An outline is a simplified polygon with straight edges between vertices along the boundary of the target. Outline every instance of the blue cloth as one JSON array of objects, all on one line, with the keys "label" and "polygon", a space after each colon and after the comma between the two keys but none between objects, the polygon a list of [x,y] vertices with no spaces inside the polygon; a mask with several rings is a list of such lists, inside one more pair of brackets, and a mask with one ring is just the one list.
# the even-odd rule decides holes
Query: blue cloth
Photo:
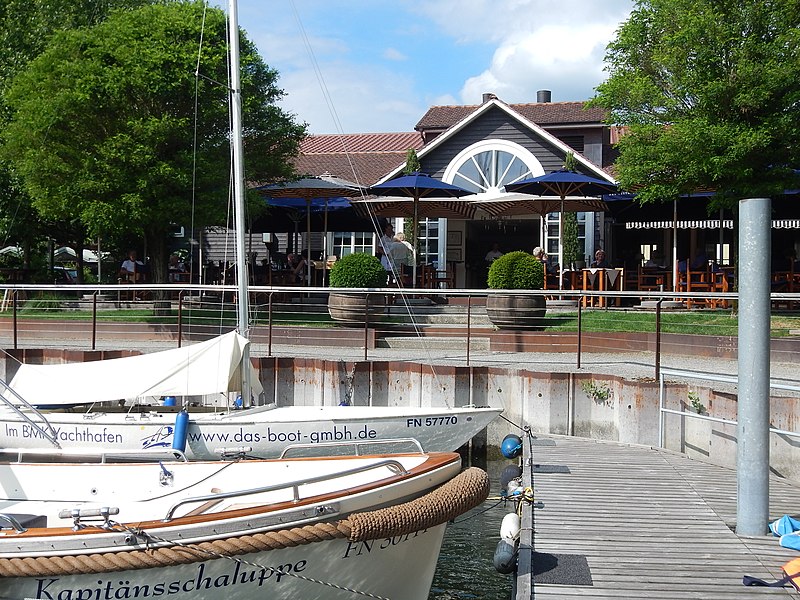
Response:
[{"label": "blue cloth", "polygon": [[800,521],[793,518],[788,515],[785,515],[770,524],[769,527],[774,536],[778,537],[796,532],[800,530]]},{"label": "blue cloth", "polygon": [[794,532],[785,534],[780,536],[779,544],[783,547],[791,549],[800,550],[800,531],[796,531]]}]

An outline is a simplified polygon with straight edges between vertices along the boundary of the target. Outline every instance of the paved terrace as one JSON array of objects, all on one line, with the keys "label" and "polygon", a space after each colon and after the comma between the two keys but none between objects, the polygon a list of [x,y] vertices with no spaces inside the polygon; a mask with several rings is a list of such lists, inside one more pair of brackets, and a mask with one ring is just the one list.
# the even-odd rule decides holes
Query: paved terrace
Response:
[{"label": "paved terrace", "polygon": [[[743,574],[772,581],[781,577],[781,565],[800,555],[797,551],[781,548],[775,536],[739,537],[734,533],[736,513],[736,471],[693,460],[677,453],[645,447],[564,437],[536,436],[527,451],[532,449],[533,479],[536,500],[543,502],[545,507],[533,510],[534,581],[526,577],[524,565],[531,552],[520,551],[521,566],[516,599],[654,599],[658,600],[800,598],[791,586],[784,588],[746,587],[741,584]],[[770,510],[772,518],[799,512],[800,488],[774,476],[770,482]],[[561,566],[571,562],[578,568],[562,573],[557,569],[538,573],[552,563],[552,554],[558,555]],[[592,584],[586,585],[587,570],[580,568],[584,556]],[[531,510],[526,508],[525,517],[530,524]]]}]

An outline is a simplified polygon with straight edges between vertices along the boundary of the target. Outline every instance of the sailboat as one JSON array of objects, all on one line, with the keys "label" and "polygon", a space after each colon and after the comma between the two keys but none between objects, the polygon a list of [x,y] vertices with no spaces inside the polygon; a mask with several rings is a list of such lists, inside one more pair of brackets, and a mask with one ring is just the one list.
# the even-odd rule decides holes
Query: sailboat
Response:
[{"label": "sailboat", "polygon": [[176,599],[237,600],[262,596],[272,598],[350,598],[359,596],[420,600],[428,595],[447,521],[480,504],[489,494],[488,476],[477,467],[461,472],[460,457],[454,453],[422,453],[322,458],[193,462],[80,463],[0,462],[3,498],[0,502],[0,600],[35,598],[42,600],[169,597]]},{"label": "sailboat", "polygon": [[[212,459],[233,452],[259,457],[276,457],[287,444],[326,441],[370,440],[414,437],[429,451],[455,451],[475,436],[502,412],[501,408],[466,406],[460,407],[358,406],[280,407],[257,404],[261,387],[250,362],[248,273],[245,246],[245,190],[238,38],[232,34],[230,54],[231,66],[231,119],[237,289],[237,332],[231,332],[207,343],[148,355],[78,364],[41,365],[23,364],[0,397],[0,447],[20,447],[145,449],[171,446],[186,452],[190,459]],[[223,409],[208,413],[188,406],[192,396],[238,392],[242,400],[224,404]],[[174,414],[156,410],[133,410],[139,401],[157,402],[169,397],[187,409]],[[97,406],[97,402],[128,406],[127,412]],[[77,411],[79,406],[89,406],[82,412],[59,412],[52,409]],[[231,2],[230,13],[235,13],[235,2]]]},{"label": "sailboat", "polygon": [[[27,598],[46,600],[148,599],[163,596],[176,600],[246,600],[261,596],[274,599],[367,597],[418,600],[428,595],[447,522],[484,501],[489,491],[487,473],[475,468],[462,472],[459,454],[423,452],[341,456],[334,449],[348,442],[293,446],[280,459],[244,459],[207,461],[143,460],[140,453],[113,451],[95,454],[96,463],[83,460],[81,452],[5,450],[0,456],[0,600]],[[231,369],[218,372],[219,379],[228,382],[241,375],[243,397],[250,397],[249,364],[246,339],[238,334],[227,339],[242,356]],[[59,436],[51,424],[34,421],[41,413],[20,399],[6,405],[29,427],[34,426],[58,443]],[[235,0],[230,0],[229,20],[235,116],[238,110],[238,26]],[[206,364],[220,355],[212,350],[205,356]],[[372,446],[397,442],[359,441]],[[81,415],[88,423],[98,417]],[[240,304],[246,304],[246,293],[240,295]],[[178,459],[183,458],[181,450],[172,451]]]},{"label": "sailboat", "polygon": [[[243,362],[250,341],[235,330],[221,336],[186,347],[122,358],[90,362],[46,365],[22,364],[0,397],[0,447],[68,449],[145,450],[156,448],[177,448],[190,459],[209,460],[239,453],[261,458],[277,457],[288,444],[336,441],[369,441],[414,437],[427,451],[454,451],[466,443],[500,414],[501,409],[468,407],[278,406],[271,404],[238,408],[242,377],[249,373],[251,390],[255,398],[263,391],[251,362]],[[187,406],[200,403],[210,397],[215,407]],[[165,400],[176,407],[162,406]]]}]

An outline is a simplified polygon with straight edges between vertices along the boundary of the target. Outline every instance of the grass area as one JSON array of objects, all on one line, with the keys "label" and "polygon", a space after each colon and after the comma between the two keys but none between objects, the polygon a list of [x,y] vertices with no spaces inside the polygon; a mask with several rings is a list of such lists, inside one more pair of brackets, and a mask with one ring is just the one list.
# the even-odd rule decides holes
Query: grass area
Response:
[{"label": "grass area", "polygon": [[[663,333],[726,336],[738,336],[738,315],[730,311],[692,311],[690,312],[662,312],[661,317],[661,329]],[[625,311],[584,311],[582,315],[581,324],[582,330],[588,332],[656,332],[656,313]],[[772,315],[770,325],[771,337],[787,337],[790,330],[800,330],[800,315]],[[577,313],[568,314],[548,316],[548,331],[577,331]]]},{"label": "grass area", "polygon": [[[695,311],[672,312],[666,311],[661,313],[661,328],[664,333],[725,336],[738,336],[738,315],[731,310]],[[656,316],[654,312],[619,310],[587,310],[582,312],[582,329],[586,332],[656,332]],[[28,300],[18,309],[18,317],[22,319],[28,318],[79,321],[91,321],[92,315],[91,310],[67,308],[63,303],[76,299],[50,296]],[[138,309],[97,310],[97,322],[123,322],[156,324],[177,323],[178,309],[170,307],[162,309]],[[330,317],[326,305],[320,305],[314,312],[274,312],[272,324],[276,326],[303,326],[317,328],[338,327]],[[222,309],[200,309],[184,307],[182,317],[185,326],[200,325],[235,326],[237,316],[234,308],[227,305]],[[787,337],[790,330],[800,330],[800,313],[780,313],[771,315],[771,337]],[[577,331],[577,311],[570,313],[550,313],[546,318],[548,331]],[[254,325],[266,327],[269,317],[268,312],[258,305],[253,312]],[[393,315],[380,320],[384,324],[407,324],[410,320],[399,315]]]}]

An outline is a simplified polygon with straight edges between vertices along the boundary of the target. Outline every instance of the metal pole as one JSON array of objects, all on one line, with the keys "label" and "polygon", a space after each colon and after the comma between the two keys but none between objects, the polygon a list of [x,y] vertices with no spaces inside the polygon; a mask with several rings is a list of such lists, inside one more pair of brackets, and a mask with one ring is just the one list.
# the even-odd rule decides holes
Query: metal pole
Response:
[{"label": "metal pole", "polygon": [[367,361],[368,359],[368,349],[369,327],[368,321],[369,313],[370,295],[366,294],[365,308],[364,319],[364,360]]},{"label": "metal pole", "polygon": [[[470,364],[470,356],[471,334],[471,295],[467,295],[467,332],[466,355],[466,363],[468,367]],[[472,393],[471,389],[469,393]]]},{"label": "metal pole", "polygon": [[268,299],[268,356],[272,357],[273,323],[273,296],[274,292],[270,292]]},{"label": "metal pole", "polygon": [[655,325],[656,329],[655,363],[655,379],[658,380],[660,376],[660,365],[661,343],[661,309],[663,297],[656,302],[656,321]]},{"label": "metal pole", "polygon": [[578,310],[577,325],[577,368],[581,368],[582,337],[582,312],[581,308],[582,302],[582,297],[579,297],[577,305]]},{"label": "metal pole", "polygon": [[[245,216],[245,184],[243,154],[241,85],[238,10],[236,0],[229,0],[230,79],[231,83],[230,97],[231,111],[232,156],[236,241],[236,270],[238,287],[237,326],[240,335],[249,338],[249,295],[248,291],[249,277],[245,252],[244,238],[246,225]],[[250,346],[246,344],[242,350],[242,404],[249,407],[251,396],[250,369]]]},{"label": "metal pole", "polygon": [[18,349],[18,317],[17,313],[18,311],[17,294],[17,290],[13,290],[12,295],[12,307],[13,341],[13,347],[15,350]]},{"label": "metal pole", "polygon": [[179,348],[182,346],[183,320],[182,309],[183,311],[183,295],[185,290],[181,290],[178,295],[178,336],[177,344]]},{"label": "metal pole", "polygon": [[740,535],[759,536],[767,533],[769,517],[769,399],[770,349],[769,338],[770,312],[770,286],[771,202],[769,198],[752,198],[739,201],[739,267],[738,384],[737,473],[737,520],[736,533]]},{"label": "metal pole", "polygon": [[92,295],[92,350],[96,350],[97,323],[97,300],[98,292],[99,291],[95,290]]}]

